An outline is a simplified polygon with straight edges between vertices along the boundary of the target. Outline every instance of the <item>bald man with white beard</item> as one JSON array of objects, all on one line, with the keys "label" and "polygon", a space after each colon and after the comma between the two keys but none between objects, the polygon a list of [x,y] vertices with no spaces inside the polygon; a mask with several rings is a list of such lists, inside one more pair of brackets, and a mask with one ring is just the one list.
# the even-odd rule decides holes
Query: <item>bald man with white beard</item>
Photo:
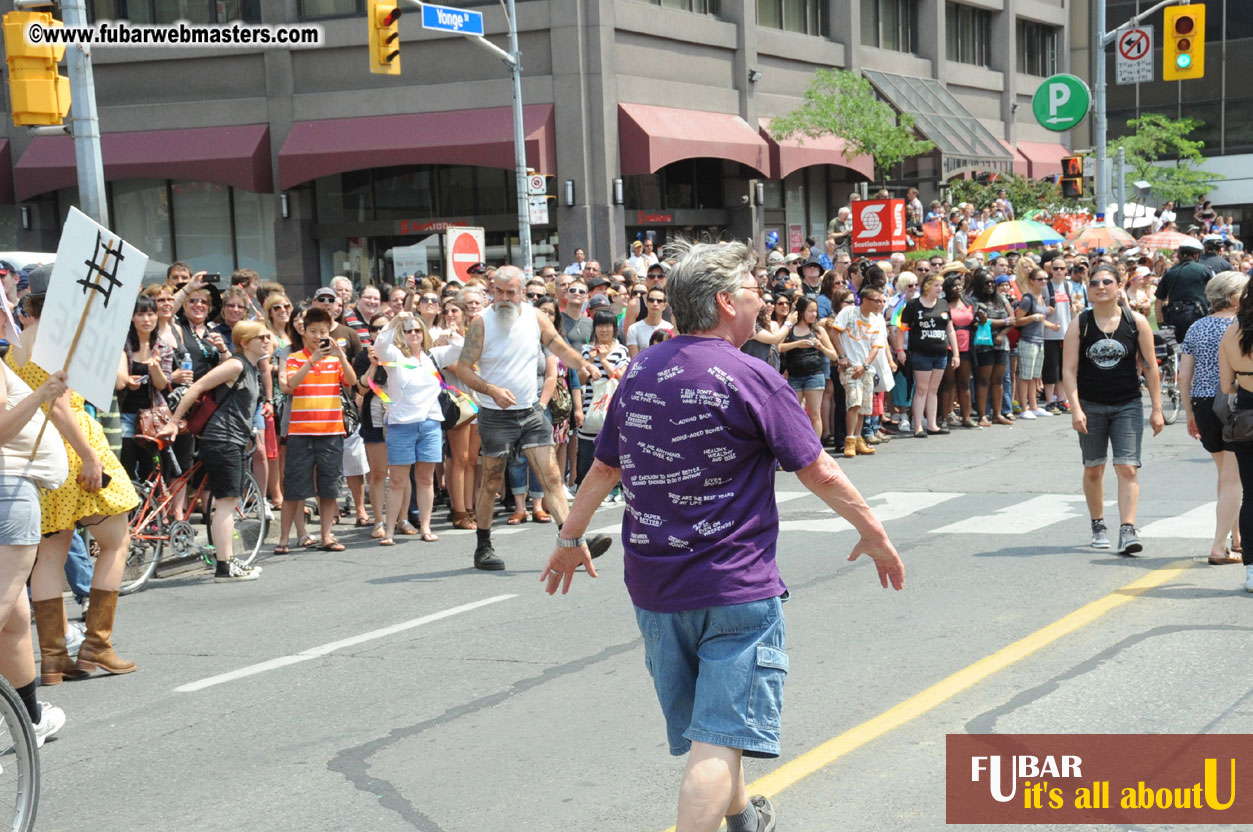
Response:
[{"label": "bald man with white beard", "polygon": [[[537,398],[536,369],[541,350],[546,349],[571,367],[596,379],[601,375],[595,365],[587,361],[561,338],[548,316],[524,301],[525,274],[515,265],[498,268],[490,287],[494,304],[470,322],[455,373],[467,386],[481,394],[478,422],[483,475],[476,501],[477,544],[474,554],[474,568],[490,571],[504,570],[506,564],[495,555],[490,536],[495,497],[501,486],[508,461],[515,447],[522,451],[541,482],[548,511],[557,519],[558,531],[567,518],[568,506],[553,452],[553,428]],[[582,543],[594,558],[604,553],[612,542],[608,536],[597,535]]]}]

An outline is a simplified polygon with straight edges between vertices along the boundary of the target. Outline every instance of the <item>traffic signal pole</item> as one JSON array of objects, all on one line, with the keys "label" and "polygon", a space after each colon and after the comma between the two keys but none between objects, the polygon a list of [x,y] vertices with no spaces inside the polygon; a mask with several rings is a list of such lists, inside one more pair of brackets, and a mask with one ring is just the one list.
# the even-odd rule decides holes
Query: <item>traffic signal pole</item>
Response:
[{"label": "traffic signal pole", "polygon": [[[90,45],[77,44],[67,47],[66,62],[71,91],[70,125],[74,143],[80,205],[84,213],[104,227],[110,228],[105,187],[98,115],[94,87],[94,77],[91,60]],[[64,25],[74,27],[87,27],[89,23],[84,0],[60,0]]]}]

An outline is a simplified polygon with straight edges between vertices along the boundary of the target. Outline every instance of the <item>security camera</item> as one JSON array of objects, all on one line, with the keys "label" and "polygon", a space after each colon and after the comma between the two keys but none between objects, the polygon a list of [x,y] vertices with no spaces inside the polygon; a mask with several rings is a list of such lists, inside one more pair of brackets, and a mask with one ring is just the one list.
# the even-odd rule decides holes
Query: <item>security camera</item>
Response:
[{"label": "security camera", "polygon": [[747,205],[751,199],[749,197],[746,193],[745,195],[741,195],[740,200],[742,204]]}]

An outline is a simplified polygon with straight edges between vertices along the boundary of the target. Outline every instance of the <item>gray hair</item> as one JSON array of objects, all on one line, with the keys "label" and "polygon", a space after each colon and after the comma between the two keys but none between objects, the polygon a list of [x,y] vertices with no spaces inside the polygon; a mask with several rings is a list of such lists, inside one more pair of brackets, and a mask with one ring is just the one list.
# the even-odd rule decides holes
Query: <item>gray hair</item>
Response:
[{"label": "gray hair", "polygon": [[511,265],[506,265],[497,269],[493,277],[493,281],[498,284],[504,284],[517,280],[520,288],[524,287],[526,281],[525,274],[521,268]]},{"label": "gray hair", "polygon": [[667,246],[667,258],[674,256],[678,258],[668,274],[667,288],[669,304],[673,314],[675,326],[680,333],[698,333],[710,331],[718,325],[719,319],[716,297],[721,292],[739,293],[745,275],[750,276],[756,261],[755,254],[742,243],[695,243],[680,241]]},{"label": "gray hair", "polygon": [[1242,293],[1249,281],[1249,276],[1241,272],[1230,270],[1217,273],[1205,286],[1205,295],[1212,312],[1220,311],[1237,305],[1230,300],[1232,295]]}]

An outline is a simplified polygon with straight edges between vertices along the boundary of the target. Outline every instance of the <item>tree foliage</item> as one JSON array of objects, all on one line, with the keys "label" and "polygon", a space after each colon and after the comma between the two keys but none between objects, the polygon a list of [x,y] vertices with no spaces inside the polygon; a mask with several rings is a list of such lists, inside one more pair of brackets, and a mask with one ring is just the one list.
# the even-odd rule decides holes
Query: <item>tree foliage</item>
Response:
[{"label": "tree foliage", "polygon": [[890,170],[905,159],[931,152],[934,146],[933,142],[915,137],[913,117],[908,114],[897,115],[891,105],[879,99],[868,80],[852,72],[833,69],[822,69],[817,72],[804,94],[804,103],[788,115],[772,120],[770,131],[777,140],[803,135],[814,139],[833,134],[846,142],[850,157],[866,154],[873,159],[877,177],[886,182]]},{"label": "tree foliage", "polygon": [[[1225,179],[1223,175],[1205,171],[1198,166],[1205,160],[1201,152],[1205,143],[1187,138],[1203,122],[1187,117],[1176,120],[1154,113],[1147,113],[1126,123],[1130,133],[1110,143],[1110,160],[1116,159],[1117,149],[1124,148],[1126,161],[1126,184],[1129,195],[1136,192],[1134,182],[1140,180],[1150,182],[1150,195],[1159,203],[1172,201],[1179,205],[1191,205],[1197,203],[1217,180]],[[1176,161],[1173,165],[1154,164],[1163,159]]]},{"label": "tree foliage", "polygon": [[956,179],[949,183],[948,202],[954,206],[962,202],[970,202],[978,211],[990,205],[1003,188],[1013,207],[1017,218],[1023,218],[1028,211],[1039,210],[1052,214],[1064,211],[1081,210],[1081,204],[1074,200],[1063,198],[1058,185],[1046,180],[1036,180],[1015,174],[1000,175],[994,180],[985,182],[977,179]]}]

